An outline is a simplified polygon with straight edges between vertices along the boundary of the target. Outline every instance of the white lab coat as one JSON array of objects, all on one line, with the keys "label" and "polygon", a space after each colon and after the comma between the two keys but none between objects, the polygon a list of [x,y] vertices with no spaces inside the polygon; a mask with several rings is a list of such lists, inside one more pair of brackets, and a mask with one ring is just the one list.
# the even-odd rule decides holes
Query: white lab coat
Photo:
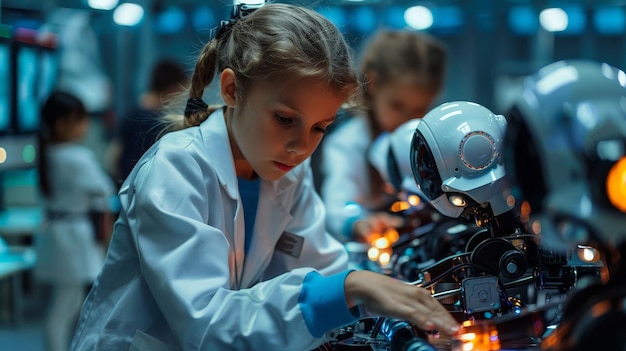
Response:
[{"label": "white lab coat", "polygon": [[322,159],[321,172],[323,177],[320,194],[327,211],[327,217],[326,221],[329,232],[339,240],[344,241],[352,239],[346,235],[345,227],[349,217],[357,216],[353,208],[346,208],[347,203],[356,203],[362,206],[360,217],[365,217],[369,210],[379,210],[391,200],[391,194],[373,192],[370,169],[372,169],[368,162],[368,150],[373,141],[372,133],[366,115],[355,115],[339,126],[324,139],[322,146]]},{"label": "white lab coat", "polygon": [[[73,350],[209,350],[310,350],[329,339],[331,335],[316,339],[307,328],[298,301],[304,277],[316,268],[323,276],[347,269],[347,254],[342,245],[324,231],[324,207],[314,190],[308,162],[297,167],[277,181],[261,181],[258,209],[250,252],[244,255],[244,222],[233,160],[222,111],[218,110],[199,126],[167,134],[144,155],[120,189],[122,212],[117,221],[104,268],[84,304],[73,345]],[[275,246],[283,231],[305,237],[301,253],[297,258],[275,251]]]},{"label": "white lab coat", "polygon": [[109,211],[109,198],[115,194],[115,184],[98,163],[92,151],[83,146],[70,143],[48,145],[45,157],[48,157],[48,177],[53,196],[44,199],[44,206],[47,214],[35,237],[35,246],[37,254],[37,262],[34,269],[34,275],[39,280],[55,284],[76,285],[92,283],[100,270],[104,260],[104,250],[96,241],[94,225],[89,216],[89,210]]}]

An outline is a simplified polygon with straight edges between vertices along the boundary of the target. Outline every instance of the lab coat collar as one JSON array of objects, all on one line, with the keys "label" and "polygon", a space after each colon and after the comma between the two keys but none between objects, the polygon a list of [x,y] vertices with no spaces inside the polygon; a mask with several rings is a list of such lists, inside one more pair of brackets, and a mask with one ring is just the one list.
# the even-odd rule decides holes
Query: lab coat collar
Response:
[{"label": "lab coat collar", "polygon": [[209,155],[211,160],[214,160],[213,165],[216,171],[220,183],[226,190],[228,194],[232,199],[236,200],[238,196],[236,177],[236,172],[227,130],[224,118],[223,108],[219,108],[210,115],[200,126],[200,131],[204,143],[206,147],[206,151]]}]

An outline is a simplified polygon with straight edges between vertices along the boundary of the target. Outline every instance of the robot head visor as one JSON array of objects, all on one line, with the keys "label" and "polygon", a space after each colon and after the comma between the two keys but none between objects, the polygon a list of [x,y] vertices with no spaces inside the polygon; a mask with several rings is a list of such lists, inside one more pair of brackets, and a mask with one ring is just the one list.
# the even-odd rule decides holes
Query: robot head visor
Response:
[{"label": "robot head visor", "polygon": [[410,154],[412,172],[416,182],[422,192],[428,199],[433,200],[444,194],[442,187],[442,182],[435,158],[427,142],[421,132],[416,129],[412,142],[412,146]]}]

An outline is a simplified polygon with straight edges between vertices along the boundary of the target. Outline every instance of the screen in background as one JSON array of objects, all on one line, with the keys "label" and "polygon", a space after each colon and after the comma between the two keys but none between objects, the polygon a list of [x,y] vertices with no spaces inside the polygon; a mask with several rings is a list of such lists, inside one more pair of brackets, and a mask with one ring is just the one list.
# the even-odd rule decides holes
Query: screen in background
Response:
[{"label": "screen in background", "polygon": [[40,72],[39,97],[38,99],[40,106],[44,104],[46,100],[56,86],[59,66],[58,57],[56,51],[53,49],[46,48],[41,50]]},{"label": "screen in background", "polygon": [[10,73],[11,75],[10,46],[10,41],[0,40],[0,134],[4,134],[8,132],[11,126],[11,90],[11,81]]},{"label": "screen in background", "polygon": [[16,78],[17,87],[16,94],[16,120],[18,133],[33,133],[37,131],[39,120],[39,107],[40,105],[38,88],[39,78],[39,49],[33,46],[27,45],[17,45],[16,70],[17,77]]}]

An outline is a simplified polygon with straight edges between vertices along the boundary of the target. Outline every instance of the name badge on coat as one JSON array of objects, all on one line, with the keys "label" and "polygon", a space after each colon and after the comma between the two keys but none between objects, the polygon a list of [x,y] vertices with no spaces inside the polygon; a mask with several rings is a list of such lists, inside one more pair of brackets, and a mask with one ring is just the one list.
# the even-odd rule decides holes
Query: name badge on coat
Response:
[{"label": "name badge on coat", "polygon": [[300,256],[302,250],[304,239],[304,237],[291,233],[287,232],[283,232],[276,245],[275,249],[280,252],[284,253],[288,255],[296,258]]}]

